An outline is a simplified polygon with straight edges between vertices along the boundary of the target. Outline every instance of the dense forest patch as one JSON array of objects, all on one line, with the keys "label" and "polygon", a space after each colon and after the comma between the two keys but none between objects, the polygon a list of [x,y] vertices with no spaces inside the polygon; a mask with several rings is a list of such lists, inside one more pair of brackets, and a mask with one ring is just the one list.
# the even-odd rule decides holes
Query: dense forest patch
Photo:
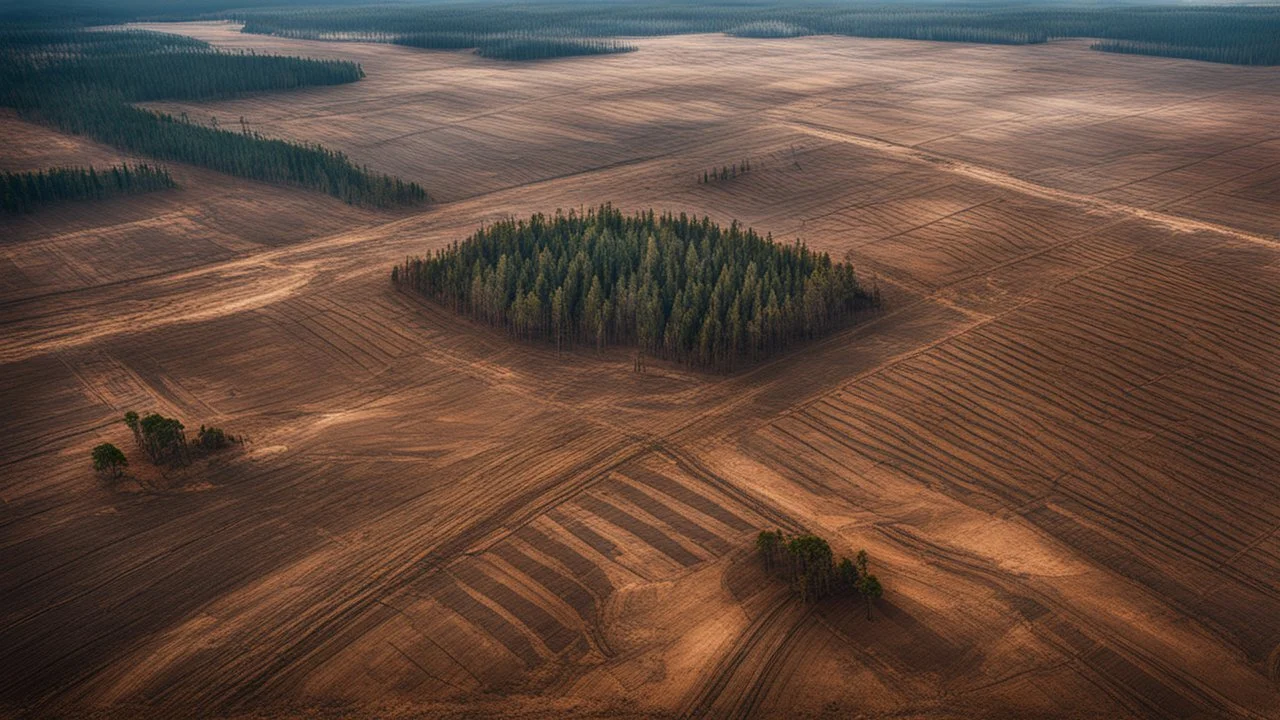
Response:
[{"label": "dense forest patch", "polygon": [[779,244],[735,223],[724,229],[708,219],[650,212],[628,216],[608,205],[596,209],[498,222],[427,258],[411,258],[392,270],[392,283],[521,338],[551,340],[557,344],[630,345],[645,353],[701,367],[729,370],[738,362],[766,357],[800,340],[818,337],[846,323],[856,312],[879,304],[878,292],[861,287],[851,266],[799,244]]},{"label": "dense forest patch", "polygon": [[48,170],[25,172],[4,172],[0,179],[0,208],[9,213],[29,212],[38,205],[66,200],[97,199],[123,194],[138,193],[177,187],[166,169],[145,164],[123,164],[101,170],[91,167],[56,168]]},{"label": "dense forest patch", "polygon": [[134,107],[133,103],[165,99],[202,100],[230,97],[243,93],[355,82],[364,76],[357,63],[217,51],[201,41],[169,34],[140,31],[96,31],[79,29],[21,28],[0,33],[0,104],[15,108],[26,118],[150,157],[191,163],[243,177],[302,186],[323,191],[350,203],[386,207],[426,201],[426,192],[419,186],[357,166],[341,153],[316,146],[267,138],[243,128],[237,132],[195,124],[183,119]]}]

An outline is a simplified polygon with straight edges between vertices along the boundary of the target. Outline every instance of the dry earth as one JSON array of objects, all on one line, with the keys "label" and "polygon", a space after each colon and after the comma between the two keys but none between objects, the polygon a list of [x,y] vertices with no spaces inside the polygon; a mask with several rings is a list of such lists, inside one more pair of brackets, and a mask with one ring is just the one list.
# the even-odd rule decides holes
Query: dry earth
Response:
[{"label": "dry earth", "polygon": [[[441,203],[402,217],[355,210],[323,196],[179,168],[180,191],[44,211],[0,226],[0,399],[8,410],[0,443],[0,699],[13,713],[255,717],[456,716],[1280,717],[1280,132],[1280,71],[1095,53],[1078,43],[1004,47],[832,38],[762,41],[703,36],[646,39],[629,55],[510,65],[465,54],[241,36],[231,26],[190,24],[180,30],[227,46],[360,60],[370,77],[355,85],[168,108],[342,149],[359,162],[423,182]],[[459,238],[486,219],[603,202],[732,218],[850,259],[887,292],[888,309],[847,332],[729,378],[661,367],[637,376],[625,355],[566,354],[510,341],[391,291],[389,264]],[[888,590],[872,623],[854,605],[799,606],[762,573],[748,550],[757,529],[776,526],[817,531],[847,555],[865,546]],[[105,487],[88,470],[88,450],[100,441],[129,445],[120,414],[147,407],[248,435],[247,449],[183,473]],[[115,158],[114,152],[0,116],[5,169]],[[749,157],[754,170],[730,183],[698,185],[702,170]]]}]

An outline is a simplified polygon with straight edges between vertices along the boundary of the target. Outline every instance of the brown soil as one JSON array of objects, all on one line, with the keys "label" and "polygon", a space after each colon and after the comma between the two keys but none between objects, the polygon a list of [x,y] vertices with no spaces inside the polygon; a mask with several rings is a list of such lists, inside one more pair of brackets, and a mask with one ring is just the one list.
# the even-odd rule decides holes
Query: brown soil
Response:
[{"label": "brown soil", "polygon": [[[186,24],[181,30],[228,46],[360,60],[369,79],[347,86],[165,108],[331,146],[374,168],[423,182],[442,203],[399,217],[354,209],[326,197],[178,167],[179,191],[55,208],[0,224],[0,401],[10,410],[0,443],[0,705],[44,716],[560,717],[565,716],[1280,717],[1280,179],[1280,71],[1095,53],[1076,42],[1019,48],[833,38],[762,41],[705,36],[645,39],[628,55],[509,65],[459,53],[241,36],[227,25]],[[391,291],[390,264],[460,238],[486,219],[602,203],[712,214],[849,258],[886,292],[887,309],[846,332],[727,378],[658,365],[635,375],[628,355],[522,344]],[[857,604],[799,605],[758,568],[749,546],[761,527],[810,528],[847,555],[865,547],[888,591],[871,623]],[[151,408],[248,436],[246,449],[161,482],[100,484],[89,469],[88,449],[108,440],[132,451],[120,413]],[[115,152],[4,117],[4,169],[113,160]],[[702,170],[749,157],[753,171],[728,183],[697,184]]]}]

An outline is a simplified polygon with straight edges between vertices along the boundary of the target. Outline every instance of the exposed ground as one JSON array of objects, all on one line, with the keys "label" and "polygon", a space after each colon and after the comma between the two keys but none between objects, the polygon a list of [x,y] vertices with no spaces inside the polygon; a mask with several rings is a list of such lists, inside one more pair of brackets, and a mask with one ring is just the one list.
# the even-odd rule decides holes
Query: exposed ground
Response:
[{"label": "exposed ground", "polygon": [[[583,716],[1280,717],[1280,107],[1280,71],[1090,52],[1080,43],[1003,47],[834,38],[763,41],[707,37],[646,38],[632,54],[512,65],[464,54],[240,36],[229,26],[191,24],[181,30],[228,46],[360,60],[370,77],[358,84],[169,109],[336,147],[376,169],[421,181],[442,203],[409,217],[358,211],[326,197],[181,168],[182,190],[49,210],[0,226],[0,401],[8,411],[0,441],[0,703],[46,715],[413,716]],[[850,259],[885,290],[888,309],[847,332],[728,378],[657,366],[638,376],[623,352],[602,357],[513,342],[390,290],[391,263],[459,238],[488,218],[603,202],[732,218]],[[888,591],[872,623],[853,605],[799,606],[761,572],[748,548],[760,527],[811,528],[847,555],[865,546]],[[129,446],[122,411],[150,408],[248,435],[247,448],[180,475],[107,488],[92,477],[87,452],[100,441]],[[0,116],[6,169],[114,159],[114,152]],[[702,170],[749,157],[753,171],[729,183],[697,184]]]}]

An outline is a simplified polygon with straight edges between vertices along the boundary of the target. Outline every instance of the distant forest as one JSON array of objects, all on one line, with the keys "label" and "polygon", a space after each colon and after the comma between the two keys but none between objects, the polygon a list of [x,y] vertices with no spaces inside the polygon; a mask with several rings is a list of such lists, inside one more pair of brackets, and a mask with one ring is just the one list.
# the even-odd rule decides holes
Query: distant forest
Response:
[{"label": "distant forest", "polygon": [[121,194],[130,194],[177,187],[167,170],[143,164],[129,165],[125,164],[100,170],[91,167],[57,168],[44,171],[24,172],[4,172],[0,177],[0,208],[9,213],[29,212],[39,205],[65,200],[96,199]]},{"label": "distant forest", "polygon": [[16,108],[22,116],[74,134],[81,134],[130,152],[203,166],[238,176],[317,189],[354,204],[387,207],[426,201],[422,187],[354,165],[345,155],[321,147],[266,138],[242,126],[238,133],[135,107],[132,103],[165,99],[200,100],[230,97],[242,93],[355,82],[364,76],[355,63],[216,51],[205,43],[187,37],[143,31],[96,31],[73,28],[21,27],[0,32],[0,105]]},{"label": "distant forest", "polygon": [[870,3],[811,0],[637,0],[630,2],[545,2],[517,3],[483,0],[472,2],[361,3],[357,0],[129,0],[49,0],[26,2],[0,0],[0,21],[4,27],[102,25],[138,20],[229,19],[245,23],[244,32],[314,39],[388,42],[435,49],[471,49],[490,57],[518,60],[627,51],[633,48],[613,38],[698,33],[724,33],[740,37],[779,38],[820,34],[1005,44],[1032,44],[1060,38],[1090,38],[1096,50],[1252,65],[1280,65],[1280,6],[1147,4],[1142,2],[1106,4],[1084,3],[885,1]]},{"label": "distant forest", "polygon": [[637,365],[645,353],[710,369],[731,370],[736,362],[763,358],[801,339],[818,337],[846,323],[856,311],[878,305],[879,293],[861,288],[852,267],[798,244],[779,244],[735,223],[724,229],[706,218],[645,213],[628,216],[607,205],[597,209],[498,222],[427,258],[411,258],[392,270],[392,283],[521,338],[596,346],[620,344],[638,347]]},{"label": "distant forest", "polygon": [[245,22],[244,32],[316,39],[355,39],[394,42],[432,48],[478,48],[484,55],[489,42],[521,33],[530,41],[546,39],[540,54],[522,54],[509,59],[539,58],[559,54],[582,54],[566,44],[562,53],[554,45],[575,37],[586,43],[599,43],[606,38],[716,32],[745,37],[793,37],[819,34],[1004,44],[1042,43],[1057,38],[1097,38],[1093,49],[1253,65],[1280,65],[1280,6],[1188,6],[998,3],[804,3],[653,0],[623,3],[571,3],[559,2],[512,4],[491,2],[311,7],[268,7],[227,11],[212,15]]},{"label": "distant forest", "polygon": [[596,38],[553,37],[524,33],[485,35],[431,32],[397,34],[391,42],[400,45],[432,49],[453,49],[474,48],[476,53],[486,57],[507,60],[536,60],[564,57],[621,53],[635,51],[635,46],[612,39]]}]

